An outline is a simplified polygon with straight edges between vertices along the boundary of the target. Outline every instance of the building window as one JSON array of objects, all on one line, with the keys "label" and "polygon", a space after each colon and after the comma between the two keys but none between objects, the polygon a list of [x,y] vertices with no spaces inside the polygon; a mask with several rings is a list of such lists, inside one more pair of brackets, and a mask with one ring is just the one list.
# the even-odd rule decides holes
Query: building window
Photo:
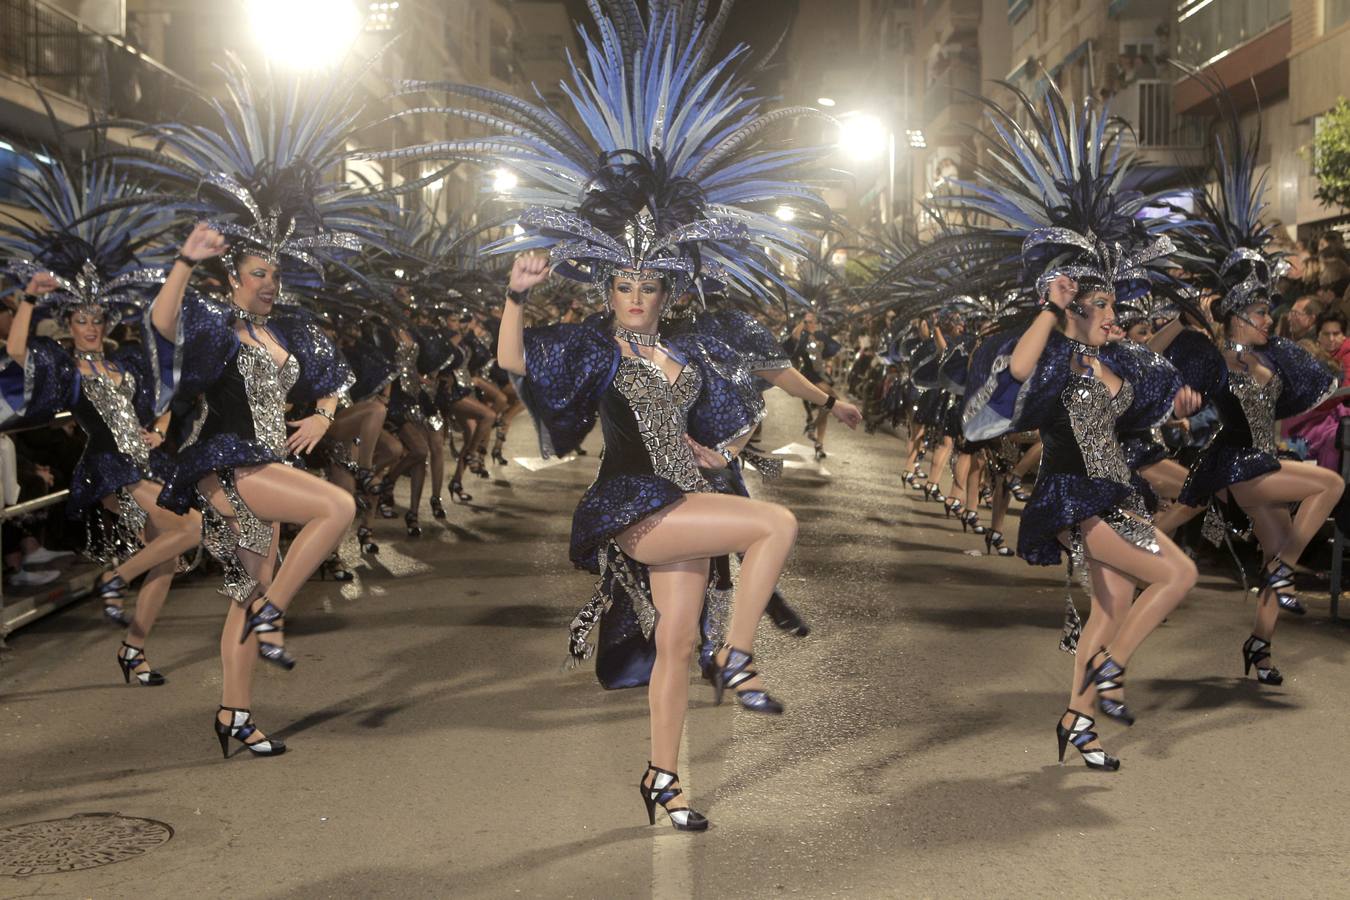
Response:
[{"label": "building window", "polygon": [[[1265,31],[1290,16],[1290,0],[1178,0],[1177,5],[1180,58],[1192,64],[1202,64],[1211,61]],[[1328,0],[1328,2],[1344,2],[1344,0]]]},{"label": "building window", "polygon": [[1324,13],[1323,22],[1324,32],[1334,29],[1350,21],[1350,0],[1324,0]]}]

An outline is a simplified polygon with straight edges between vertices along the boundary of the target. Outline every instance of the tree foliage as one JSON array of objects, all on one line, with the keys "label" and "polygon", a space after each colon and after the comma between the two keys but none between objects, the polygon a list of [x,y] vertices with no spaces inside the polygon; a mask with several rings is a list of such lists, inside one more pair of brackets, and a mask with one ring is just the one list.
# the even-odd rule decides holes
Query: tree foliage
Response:
[{"label": "tree foliage", "polygon": [[1350,102],[1342,96],[1334,108],[1322,117],[1313,144],[1313,174],[1319,179],[1319,186],[1314,196],[1326,206],[1350,207]]}]

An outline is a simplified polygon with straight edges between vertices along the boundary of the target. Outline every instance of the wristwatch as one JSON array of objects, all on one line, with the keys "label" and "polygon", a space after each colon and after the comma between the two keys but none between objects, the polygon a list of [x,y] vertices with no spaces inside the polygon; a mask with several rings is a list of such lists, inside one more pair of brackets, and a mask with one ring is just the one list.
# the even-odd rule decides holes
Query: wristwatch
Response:
[{"label": "wristwatch", "polygon": [[181,253],[178,253],[175,258],[175,262],[183,262],[188,268],[193,269],[200,261],[192,259]]},{"label": "wristwatch", "polygon": [[720,454],[729,465],[735,458],[736,454],[729,448],[723,448],[720,452]]},{"label": "wristwatch", "polygon": [[508,300],[517,304],[524,304],[528,299],[528,289],[522,292],[509,288],[506,290],[506,296]]}]

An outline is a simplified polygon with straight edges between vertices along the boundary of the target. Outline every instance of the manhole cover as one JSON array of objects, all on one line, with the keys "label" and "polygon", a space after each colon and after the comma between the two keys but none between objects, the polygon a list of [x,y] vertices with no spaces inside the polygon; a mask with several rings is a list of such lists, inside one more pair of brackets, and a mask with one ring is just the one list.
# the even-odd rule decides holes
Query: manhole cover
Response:
[{"label": "manhole cover", "polygon": [[174,833],[170,825],[158,821],[112,814],[96,813],[22,824],[0,829],[0,876],[18,877],[75,871],[107,865],[136,857],[169,841]]}]

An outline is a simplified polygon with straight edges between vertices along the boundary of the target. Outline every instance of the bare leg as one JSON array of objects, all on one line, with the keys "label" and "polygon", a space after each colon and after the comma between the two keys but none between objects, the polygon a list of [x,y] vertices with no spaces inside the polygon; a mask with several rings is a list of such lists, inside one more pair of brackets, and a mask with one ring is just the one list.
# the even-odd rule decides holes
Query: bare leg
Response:
[{"label": "bare leg", "polygon": [[[230,602],[221,635],[220,650],[222,669],[222,685],[221,706],[248,710],[252,708],[252,686],[254,669],[258,655],[258,635],[254,632],[242,644],[239,639],[244,627],[246,605]],[[266,558],[245,552],[239,555],[244,568],[260,583],[254,597],[267,594],[276,565],[278,549],[279,529],[275,528],[273,540]],[[220,513],[232,515],[232,511],[218,494],[218,498],[210,498]],[[229,724],[231,715],[227,710],[220,710],[217,717],[222,724]],[[257,743],[268,738],[260,730],[256,736],[250,736],[247,743]]]},{"label": "bare leg", "polygon": [[178,556],[189,551],[200,542],[201,524],[200,516],[194,512],[181,517],[157,505],[157,498],[162,486],[154,482],[142,481],[128,487],[133,499],[147,514],[147,521],[156,524],[156,534],[153,539],[147,534],[145,546],[112,571],[128,582],[164,562],[176,560]]},{"label": "bare leg", "polygon": [[[445,474],[446,437],[444,430],[436,430],[428,426],[426,430],[428,447],[431,487],[431,497],[439,501]],[[442,428],[448,428],[450,423],[446,423]]]},{"label": "bare leg", "polygon": [[941,442],[934,454],[928,481],[940,487],[940,483],[954,448],[954,443],[952,437],[943,437]]},{"label": "bare leg", "polygon": [[[1096,648],[1109,645],[1115,638],[1130,607],[1134,585],[1130,579],[1106,566],[1093,564],[1089,567],[1093,586],[1090,612],[1080,635],[1079,646],[1085,648]],[[1092,717],[1094,688],[1091,684],[1083,690],[1088,663],[1092,654],[1084,650],[1075,654],[1068,710]],[[1065,728],[1072,727],[1074,716],[1066,711],[1063,721]],[[1084,746],[1085,750],[1100,749],[1100,742],[1094,741]]]},{"label": "bare leg", "polygon": [[408,422],[399,430],[399,436],[405,448],[405,455],[399,466],[400,473],[407,472],[410,478],[410,493],[409,512],[415,516],[419,511],[422,492],[427,472],[426,462],[429,455],[428,427],[423,424]]},{"label": "bare leg", "polygon": [[[651,761],[653,765],[674,772],[678,772],[679,750],[688,700],[689,667],[698,635],[698,623],[709,571],[709,560],[705,558],[649,568],[653,601],[658,613],[655,634],[656,654],[648,691],[651,735]],[[669,808],[682,808],[687,805],[678,797]]]},{"label": "bare leg", "polygon": [[1012,474],[1019,478],[1024,478],[1039,465],[1043,448],[1041,442],[1037,441],[1019,460],[1012,470]]}]

